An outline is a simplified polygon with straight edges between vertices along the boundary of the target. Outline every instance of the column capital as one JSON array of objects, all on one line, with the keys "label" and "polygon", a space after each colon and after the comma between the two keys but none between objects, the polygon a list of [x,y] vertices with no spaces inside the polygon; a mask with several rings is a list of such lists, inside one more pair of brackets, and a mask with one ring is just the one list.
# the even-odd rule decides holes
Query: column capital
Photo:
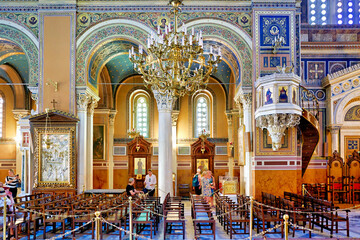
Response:
[{"label": "column capital", "polygon": [[233,122],[233,113],[231,111],[227,111],[225,112],[227,120],[229,126],[231,126]]},{"label": "column capital", "polygon": [[247,92],[244,92],[241,88],[237,93],[235,97],[234,98],[236,104],[239,109],[241,109],[241,105],[243,106],[244,110],[251,110],[252,106],[252,93],[251,91]]},{"label": "column capital", "polygon": [[116,115],[117,111],[110,111],[109,116],[109,125],[112,126],[114,125]]},{"label": "column capital", "polygon": [[98,104],[98,100],[100,99],[96,99],[93,97],[91,97],[89,101],[88,108],[88,112],[91,116],[92,115],[94,114],[94,110],[97,106]]},{"label": "column capital", "polygon": [[87,111],[87,108],[89,103],[91,99],[91,98],[88,94],[84,93],[77,93],[76,95],[76,99],[77,107],[78,111]]},{"label": "column capital", "polygon": [[13,110],[12,110],[15,120],[18,121],[24,117],[26,117],[26,116],[30,115],[30,111],[29,110],[21,109],[15,109]]},{"label": "column capital", "polygon": [[177,110],[173,110],[172,113],[171,118],[172,116],[172,126],[176,126],[177,125],[177,121],[179,116],[179,112],[181,111]]},{"label": "column capital", "polygon": [[327,126],[326,130],[327,128],[328,132],[329,130],[331,134],[338,134],[340,129],[341,129],[341,126],[337,125],[333,125],[331,126]]},{"label": "column capital", "polygon": [[153,90],[153,93],[157,103],[158,111],[161,112],[171,112],[175,103],[177,99],[177,97],[173,96],[171,93],[171,91],[166,91],[163,93],[160,92],[156,90]]}]

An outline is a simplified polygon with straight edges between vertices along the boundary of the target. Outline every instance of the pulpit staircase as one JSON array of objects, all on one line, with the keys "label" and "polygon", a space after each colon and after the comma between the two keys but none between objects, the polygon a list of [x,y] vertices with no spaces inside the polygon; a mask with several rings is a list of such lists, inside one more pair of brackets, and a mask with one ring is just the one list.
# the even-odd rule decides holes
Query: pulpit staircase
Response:
[{"label": "pulpit staircase", "polygon": [[300,92],[301,100],[300,105],[303,111],[302,114],[299,127],[301,131],[302,135],[302,174],[303,176],[310,162],[312,156],[316,148],[319,141],[320,136],[319,125],[319,104],[314,94],[301,85],[300,87]]}]

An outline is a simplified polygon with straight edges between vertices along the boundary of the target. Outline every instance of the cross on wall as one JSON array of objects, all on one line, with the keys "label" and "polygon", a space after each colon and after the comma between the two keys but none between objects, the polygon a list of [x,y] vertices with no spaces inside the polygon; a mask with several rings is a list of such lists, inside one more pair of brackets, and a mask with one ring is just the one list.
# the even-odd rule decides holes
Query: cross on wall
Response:
[{"label": "cross on wall", "polygon": [[315,79],[319,79],[319,73],[322,74],[324,73],[324,70],[320,69],[319,68],[319,64],[315,64],[315,66],[314,64],[315,70],[311,69],[308,71],[311,73],[315,73]]}]

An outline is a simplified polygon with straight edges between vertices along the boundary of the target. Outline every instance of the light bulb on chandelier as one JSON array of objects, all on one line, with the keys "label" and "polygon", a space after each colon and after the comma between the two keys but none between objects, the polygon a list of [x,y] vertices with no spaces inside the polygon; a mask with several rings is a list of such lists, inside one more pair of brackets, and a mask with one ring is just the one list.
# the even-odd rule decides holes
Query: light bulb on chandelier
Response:
[{"label": "light bulb on chandelier", "polygon": [[156,37],[153,32],[147,39],[147,55],[140,44],[138,53],[136,54],[133,46],[129,52],[129,60],[134,63],[134,67],[137,72],[141,74],[146,85],[152,89],[164,94],[169,92],[173,97],[180,97],[194,92],[203,87],[208,83],[210,75],[215,72],[218,64],[221,60],[221,51],[220,47],[210,46],[204,54],[204,47],[203,34],[201,30],[196,33],[194,28],[187,32],[187,27],[183,24],[182,29],[178,31],[177,22],[178,13],[182,10],[178,6],[183,4],[181,0],[170,0],[168,4],[172,5],[171,11],[174,15],[174,26],[166,25],[163,31],[158,25]]}]

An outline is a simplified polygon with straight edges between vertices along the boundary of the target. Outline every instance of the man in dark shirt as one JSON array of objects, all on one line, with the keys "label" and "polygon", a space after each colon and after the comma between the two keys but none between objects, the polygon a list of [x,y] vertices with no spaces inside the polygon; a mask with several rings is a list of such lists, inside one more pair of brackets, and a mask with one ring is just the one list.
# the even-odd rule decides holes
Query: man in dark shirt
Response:
[{"label": "man in dark shirt", "polygon": [[127,196],[133,196],[138,193],[142,193],[142,191],[138,191],[134,188],[134,184],[135,182],[134,178],[130,178],[128,182],[128,184],[126,188]]}]

